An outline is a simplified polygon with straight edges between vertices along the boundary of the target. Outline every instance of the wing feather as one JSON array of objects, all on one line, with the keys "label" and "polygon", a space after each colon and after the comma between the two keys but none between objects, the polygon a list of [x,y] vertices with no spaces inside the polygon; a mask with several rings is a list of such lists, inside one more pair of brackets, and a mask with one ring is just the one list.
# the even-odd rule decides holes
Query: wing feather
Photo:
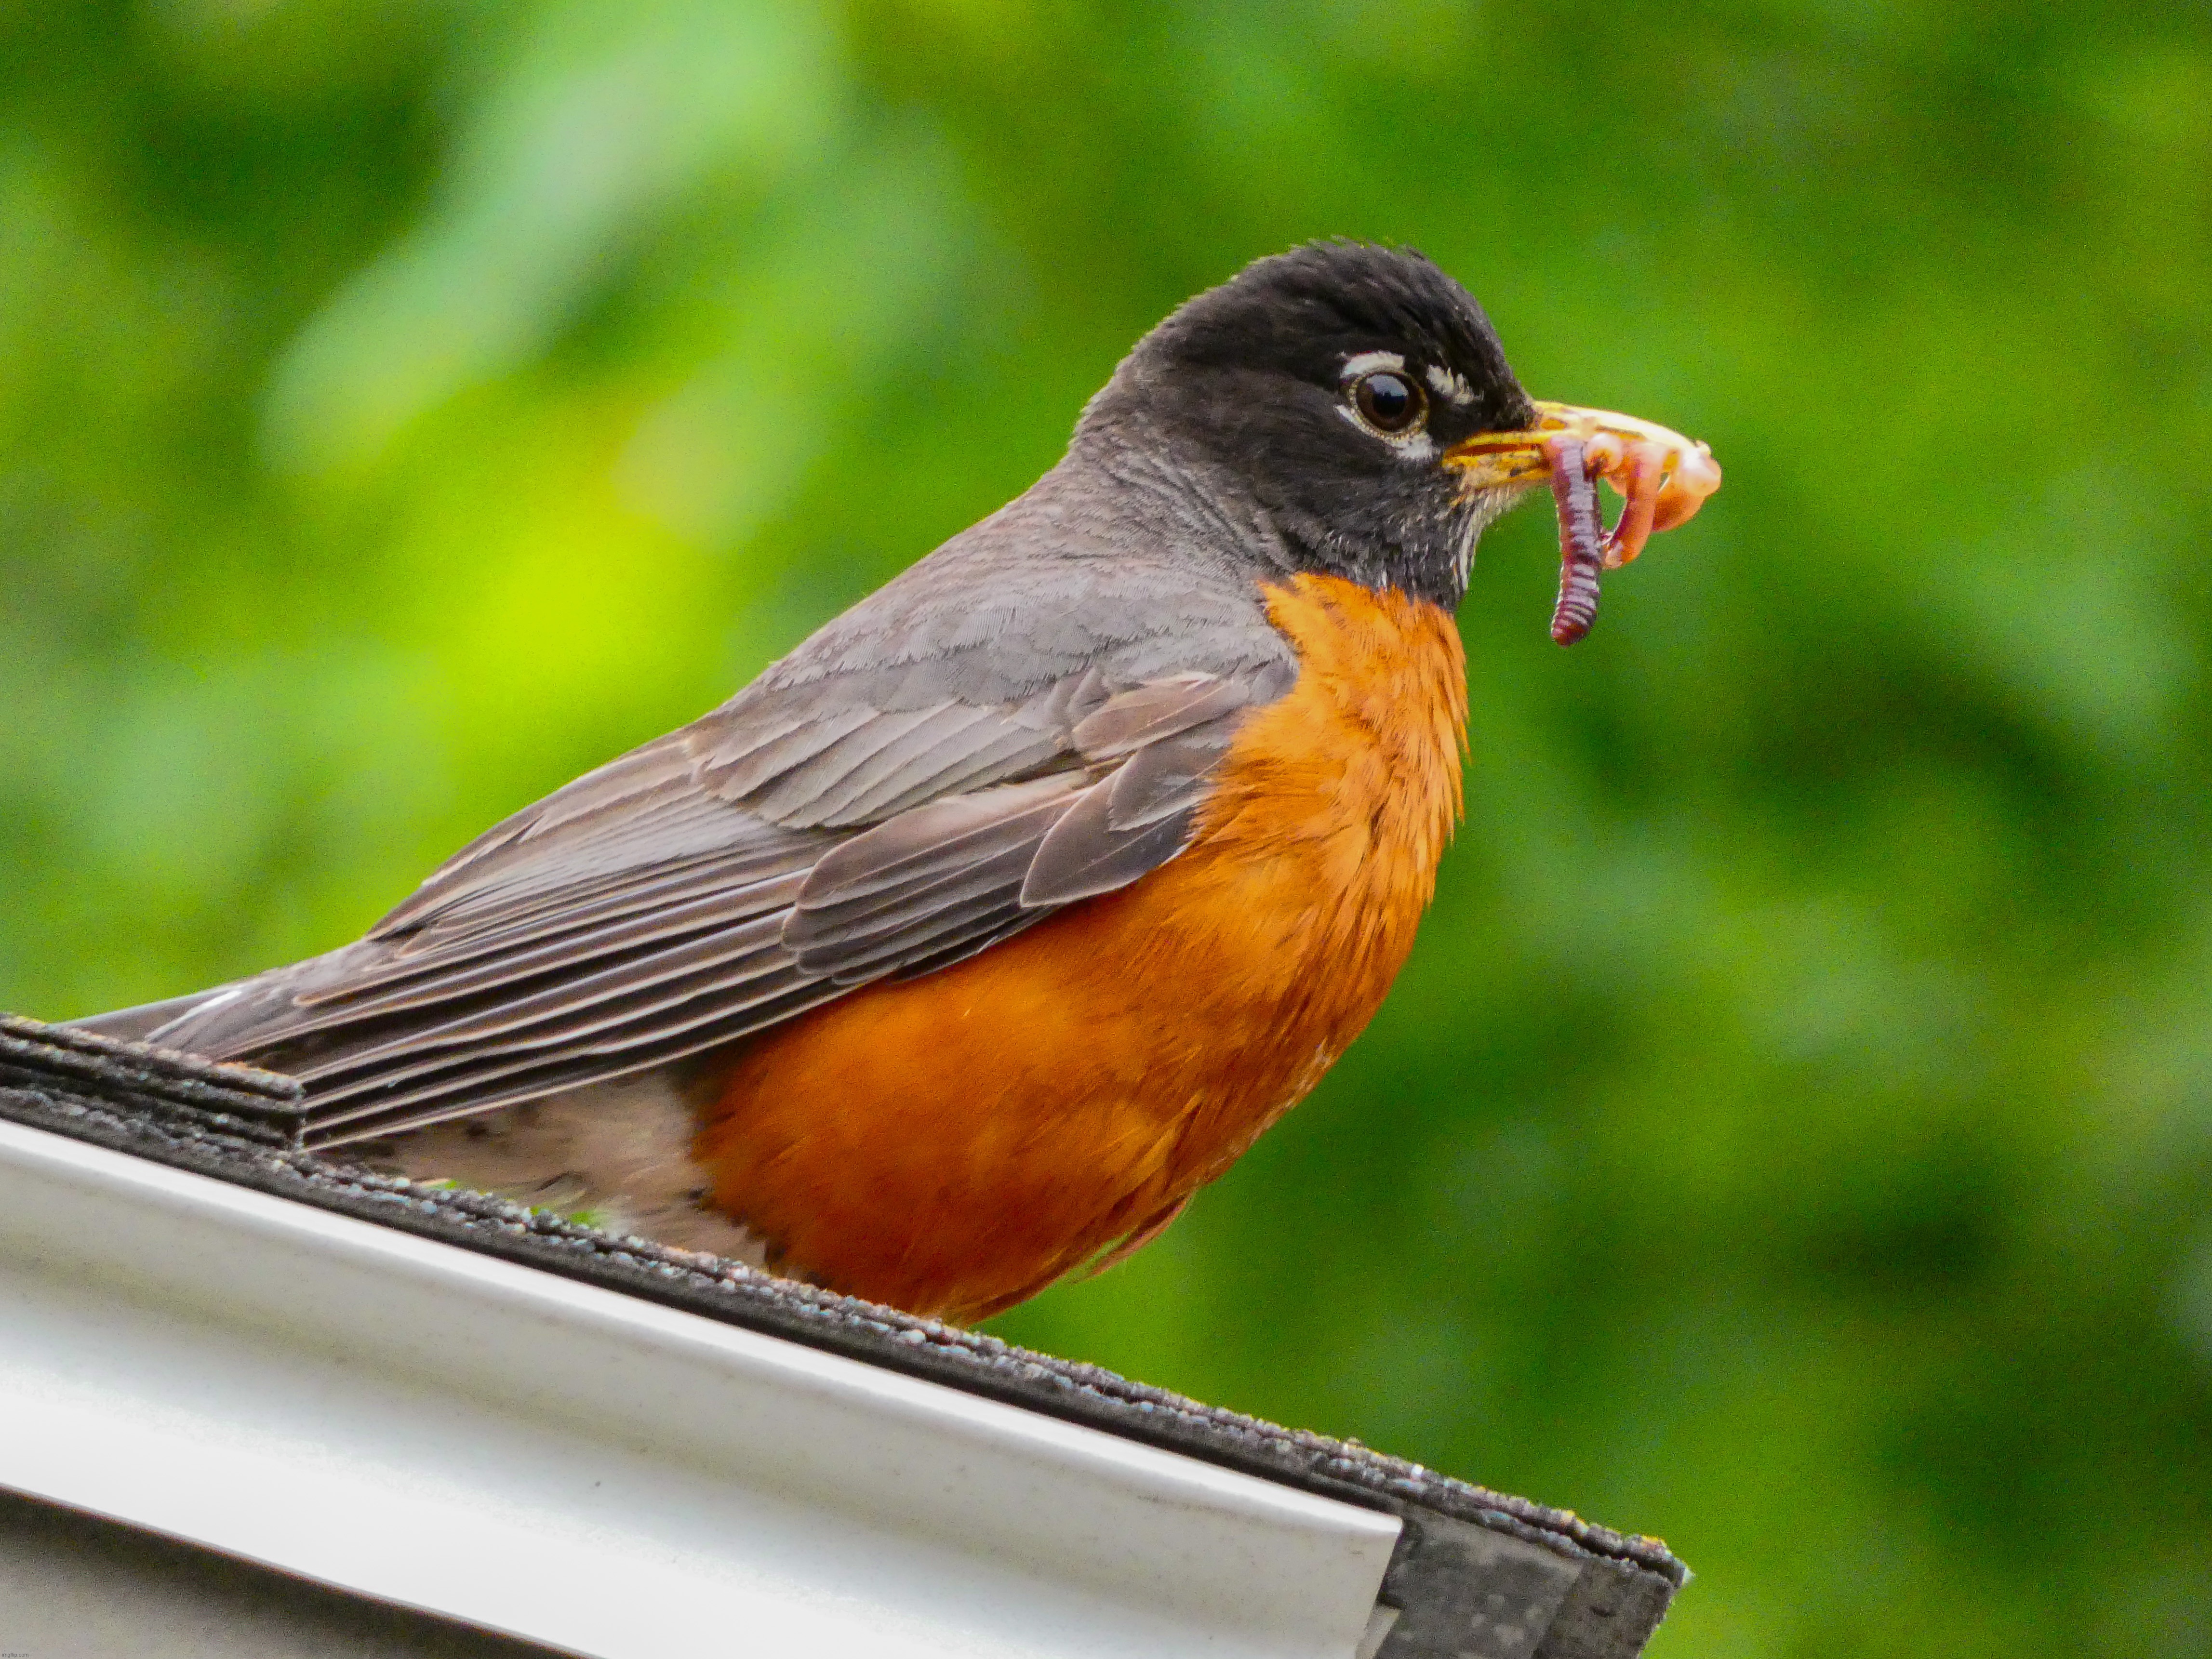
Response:
[{"label": "wing feather", "polygon": [[330,1146],[382,1135],[678,1060],[744,1037],[873,981],[932,972],[1018,933],[1068,903],[1128,884],[1188,844],[1214,769],[1249,708],[1282,695],[1294,674],[1285,652],[1258,647],[1216,671],[1171,669],[1118,682],[1107,659],[1079,663],[994,700],[945,694],[942,665],[911,664],[862,686],[759,684],[712,715],[590,773],[469,843],[355,945],[185,1002],[155,1036],[204,1053],[287,1066],[307,1081],[310,1144]]}]

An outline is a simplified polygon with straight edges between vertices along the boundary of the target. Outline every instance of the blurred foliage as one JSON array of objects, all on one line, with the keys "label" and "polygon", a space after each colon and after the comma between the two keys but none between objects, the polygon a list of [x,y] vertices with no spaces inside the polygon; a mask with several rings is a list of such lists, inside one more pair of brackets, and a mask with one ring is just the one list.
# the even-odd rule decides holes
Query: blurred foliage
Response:
[{"label": "blurred foliage", "polygon": [[1475,707],[1468,817],[1416,957],[1381,1018],[1328,1082],[1152,1251],[1000,1322],[1015,1337],[1665,1535],[1701,1572],[1653,1650],[1662,1656],[2184,1655],[2212,1651],[2212,704],[2202,527],[2212,511],[2212,19],[2200,2],[1515,7],[1465,0],[1030,5],[1013,0],[150,0],[136,7],[59,1],[0,13],[0,1006],[57,1017],[176,992],[340,943],[484,823],[720,699],[809,629],[1031,480],[1127,343],[1181,299],[1259,254],[1331,233],[1413,242],[1477,289],[1536,393],[1638,410],[1711,439],[1729,484],[1699,520],[1609,587],[1601,630],[1571,653],[1545,639],[1553,554],[1540,510],[1492,532],[1465,616]]}]

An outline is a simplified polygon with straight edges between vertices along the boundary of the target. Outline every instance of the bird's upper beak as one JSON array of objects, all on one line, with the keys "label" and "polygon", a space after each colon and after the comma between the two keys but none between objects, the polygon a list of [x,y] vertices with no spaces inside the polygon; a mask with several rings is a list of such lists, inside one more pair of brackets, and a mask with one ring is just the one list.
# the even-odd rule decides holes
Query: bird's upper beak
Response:
[{"label": "bird's upper beak", "polygon": [[1441,464],[1462,474],[1462,488],[1467,491],[1543,483],[1573,456],[1589,477],[1604,479],[1626,498],[1621,518],[1607,544],[1604,562],[1615,566],[1635,557],[1650,535],[1678,526],[1691,518],[1719,486],[1722,474],[1707,446],[1656,423],[1619,413],[1552,403],[1538,403],[1538,422],[1526,430],[1477,434],[1454,445],[1441,456]]}]

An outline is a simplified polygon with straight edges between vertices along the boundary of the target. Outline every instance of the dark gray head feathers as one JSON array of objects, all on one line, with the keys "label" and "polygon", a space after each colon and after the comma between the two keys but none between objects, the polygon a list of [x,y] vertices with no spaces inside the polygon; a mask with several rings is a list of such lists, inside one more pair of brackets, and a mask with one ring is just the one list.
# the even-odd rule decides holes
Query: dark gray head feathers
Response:
[{"label": "dark gray head feathers", "polygon": [[[1263,259],[1182,307],[1140,342],[1084,413],[1071,459],[1120,473],[1143,472],[1131,459],[1170,458],[1192,489],[1229,508],[1249,504],[1272,534],[1249,550],[1264,565],[1340,574],[1374,586],[1395,586],[1454,608],[1462,597],[1473,540],[1502,501],[1464,500],[1437,457],[1452,443],[1479,432],[1527,428],[1536,416],[1480,307],[1455,281],[1417,252],[1331,240]],[[1352,370],[1395,362],[1427,404],[1420,428],[1395,442],[1351,418]]]}]

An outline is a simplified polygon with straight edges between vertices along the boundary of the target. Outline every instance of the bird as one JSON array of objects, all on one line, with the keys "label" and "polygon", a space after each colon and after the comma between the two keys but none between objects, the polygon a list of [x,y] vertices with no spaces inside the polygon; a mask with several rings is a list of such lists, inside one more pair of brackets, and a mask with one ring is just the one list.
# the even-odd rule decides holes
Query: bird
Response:
[{"label": "bird", "polygon": [[1702,450],[1648,422],[1530,399],[1476,300],[1438,265],[1412,249],[1339,239],[1261,258],[1184,303],[1141,338],[1081,411],[1065,456],[1031,487],[827,623],[714,710],[588,773],[481,834],[355,943],[205,991],[76,1022],[82,1029],[295,1074],[306,1086],[301,1146],[392,1173],[498,1192],[932,1318],[972,1324],[1151,1241],[1326,1073],[1376,1012],[1407,957],[1461,811],[1468,682],[1456,618],[1482,530],[1557,471],[1562,431],[1594,441],[1617,467],[1662,434],[1676,477],[1695,472]]}]

